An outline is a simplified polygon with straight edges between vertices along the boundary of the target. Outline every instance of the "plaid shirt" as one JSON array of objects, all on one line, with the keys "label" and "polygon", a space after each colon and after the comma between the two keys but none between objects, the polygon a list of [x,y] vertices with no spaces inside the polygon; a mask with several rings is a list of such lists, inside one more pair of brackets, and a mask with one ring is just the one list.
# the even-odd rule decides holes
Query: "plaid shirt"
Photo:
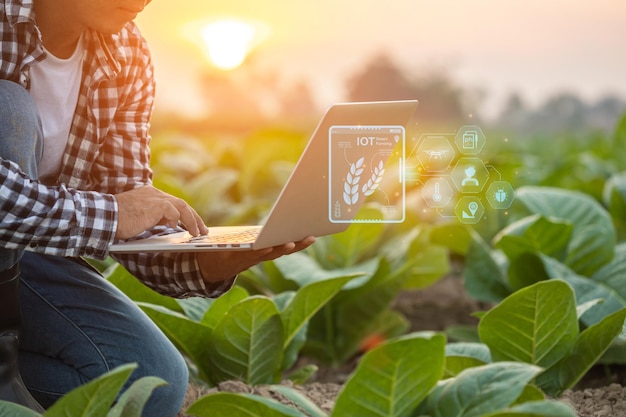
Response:
[{"label": "plaid shirt", "polygon": [[[85,256],[103,260],[108,254],[107,247],[113,242],[117,223],[117,204],[113,195],[135,188],[151,184],[149,123],[154,101],[153,69],[147,45],[134,24],[130,22],[120,33],[110,36],[88,30],[84,35],[85,52],[82,84],[57,187],[48,187],[30,179],[11,161],[0,159],[0,248],[22,249],[59,256],[72,257]],[[41,37],[34,18],[33,0],[0,0],[0,79],[12,80],[29,89],[29,68],[45,58]],[[232,285],[233,279],[210,287],[203,281],[194,254],[146,254],[116,255],[116,259],[148,286],[166,295],[184,297],[197,295],[209,297],[219,296]],[[141,237],[173,231],[160,226],[144,233]]]}]

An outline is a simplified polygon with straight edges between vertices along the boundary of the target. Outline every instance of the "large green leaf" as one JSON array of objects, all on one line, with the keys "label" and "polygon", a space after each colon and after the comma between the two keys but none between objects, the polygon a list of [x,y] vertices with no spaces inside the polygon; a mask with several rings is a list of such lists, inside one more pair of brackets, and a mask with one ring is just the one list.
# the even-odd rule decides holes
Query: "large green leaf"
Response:
[{"label": "large green leaf", "polygon": [[107,417],[141,417],[145,405],[152,393],[156,388],[167,384],[166,381],[156,377],[143,377],[132,384],[120,397],[113,408],[108,412]]},{"label": "large green leaf", "polygon": [[[609,278],[610,274],[602,274],[607,282],[597,281],[581,276],[577,274],[565,265],[550,257],[542,257],[543,264],[550,278],[564,280],[574,289],[577,305],[584,305],[588,303],[593,303],[580,318],[583,323],[588,326],[599,322],[606,316],[626,307],[626,300],[614,289],[609,285],[614,281]],[[603,300],[599,303],[595,300]]]},{"label": "large green leaf", "polygon": [[[341,233],[323,237],[311,247],[311,251],[315,254],[315,258],[325,267],[329,269],[334,268],[345,268],[359,263],[364,254],[372,250],[381,237],[386,225],[379,223],[369,223],[367,224],[353,224],[345,231]],[[358,214],[370,218],[380,218],[381,214],[378,210],[363,207]],[[368,210],[372,214],[366,214]]]},{"label": "large green leaf", "polygon": [[342,291],[323,312],[329,314],[321,324],[326,332],[333,332],[333,341],[337,351],[337,358],[340,363],[346,361],[357,352],[363,339],[373,333],[387,330],[385,326],[381,326],[379,318],[385,315],[403,287],[404,281],[404,276],[400,270],[393,271],[387,261],[383,258],[377,271],[368,282],[359,287]]},{"label": "large green leaf", "polygon": [[197,401],[188,408],[186,412],[191,415],[199,417],[306,417],[303,413],[272,400],[260,396],[256,396],[223,392],[219,392],[206,395]]},{"label": "large green leaf", "polygon": [[151,318],[176,347],[190,357],[197,366],[200,373],[201,378],[206,379],[204,365],[208,353],[207,348],[210,342],[211,333],[211,329],[179,313],[172,311],[161,306],[144,303],[138,303],[139,307]]},{"label": "large green leaf", "polygon": [[289,344],[298,332],[310,319],[319,310],[330,300],[335,296],[348,281],[352,279],[352,276],[346,276],[312,283],[305,286],[296,292],[295,296],[287,306],[281,313],[285,331],[284,344],[285,347]]},{"label": "large green leaf", "polygon": [[565,282],[557,280],[541,282],[520,290],[508,297],[482,317],[478,328],[481,341],[489,346],[494,360],[499,361],[512,360],[533,364],[547,368],[559,361],[568,353],[578,334],[578,324],[576,312],[576,304],[573,291]]},{"label": "large green leaf", "polygon": [[345,416],[374,417],[382,416],[395,417],[411,416],[416,408],[434,386],[443,373],[445,337],[440,334],[417,333],[405,336],[381,345],[364,355],[355,371],[345,385],[336,402],[332,416],[341,417]]},{"label": "large green leaf", "polygon": [[215,300],[215,299],[200,297],[191,297],[184,299],[178,299],[176,300],[179,305],[182,309],[184,314],[189,318],[194,321],[200,322],[212,304]]},{"label": "large green leaf", "polygon": [[122,266],[118,264],[114,267],[108,268],[106,279],[127,295],[133,301],[153,304],[162,306],[174,311],[184,312],[175,299],[160,294],[149,288],[142,283]]},{"label": "large green leaf", "polygon": [[449,250],[443,246],[432,244],[422,244],[419,240],[415,240],[410,246],[405,259],[401,268],[406,278],[404,281],[404,288],[409,289],[419,289],[427,287],[435,282],[450,271]]},{"label": "large green leaf", "polygon": [[626,300],[626,279],[624,278],[626,275],[626,243],[623,243],[616,246],[614,258],[590,277],[594,281],[600,283],[612,289],[622,299]]},{"label": "large green leaf", "polygon": [[201,319],[201,323],[211,329],[213,329],[231,307],[249,296],[248,292],[244,289],[235,285],[227,292],[213,301],[209,308]]},{"label": "large green leaf", "polygon": [[432,230],[427,226],[413,228],[407,232],[390,237],[379,250],[378,254],[385,258],[392,266],[395,273],[405,275],[404,286],[408,289],[420,289],[430,285],[449,272],[450,268],[449,255],[450,250],[445,245],[433,243],[431,238]]},{"label": "large green leaf", "polygon": [[477,300],[489,302],[498,302],[503,299],[512,292],[506,283],[505,275],[502,269],[492,254],[490,246],[476,233],[472,233],[472,241],[467,252],[465,268],[464,269],[464,281],[466,290],[470,296]]},{"label": "large green leaf", "polygon": [[574,226],[565,263],[578,273],[585,275],[590,275],[612,259],[616,237],[611,217],[605,209],[593,198],[583,193],[558,188],[525,186],[516,191],[516,199],[527,208],[530,213],[539,214],[544,216],[568,220]]},{"label": "large green leaf", "polygon": [[230,379],[236,379],[254,385],[274,382],[274,377],[282,362],[284,333],[283,326],[277,307],[270,299],[260,296],[252,296],[238,303],[226,312],[213,331],[209,347],[210,378],[215,383]]},{"label": "large green leaf", "polygon": [[603,202],[608,207],[609,211],[614,219],[623,222],[626,217],[626,172],[621,172],[614,175],[606,181],[603,193]]},{"label": "large green leaf", "polygon": [[573,228],[572,224],[564,220],[554,219],[549,219],[540,215],[533,215],[520,220],[510,225],[499,233],[494,239],[494,245],[505,253],[511,261],[526,253],[533,253],[538,252],[555,257],[560,258],[559,254],[564,254],[570,239]]},{"label": "large green leaf", "polygon": [[498,362],[465,370],[455,378],[449,380],[437,386],[420,409],[421,415],[427,415],[433,417],[481,417],[507,408],[519,398],[526,386],[542,369],[536,366],[517,362]]},{"label": "large green leaf", "polygon": [[119,393],[137,365],[135,364],[129,364],[118,367],[86,384],[79,387],[62,397],[47,410],[45,414],[46,417],[101,417],[106,416]]},{"label": "large green leaf", "polygon": [[376,270],[378,266],[378,259],[372,259],[360,265],[354,265],[343,268],[326,269],[312,257],[302,252],[298,252],[275,260],[274,263],[286,279],[294,281],[301,287],[315,282],[349,276],[354,277],[363,276],[357,279],[362,282],[366,282]]},{"label": "large green leaf", "polygon": [[445,377],[452,377],[456,376],[465,370],[470,368],[484,365],[491,362],[491,354],[488,347],[484,344],[478,343],[456,342],[458,343],[447,343],[445,350]]},{"label": "large green leaf", "polygon": [[549,369],[537,378],[537,384],[546,392],[551,395],[559,395],[562,391],[572,388],[600,358],[617,336],[621,333],[626,315],[626,309],[622,309],[606,317],[600,322],[589,327],[582,332],[577,339],[570,354],[555,366]]}]

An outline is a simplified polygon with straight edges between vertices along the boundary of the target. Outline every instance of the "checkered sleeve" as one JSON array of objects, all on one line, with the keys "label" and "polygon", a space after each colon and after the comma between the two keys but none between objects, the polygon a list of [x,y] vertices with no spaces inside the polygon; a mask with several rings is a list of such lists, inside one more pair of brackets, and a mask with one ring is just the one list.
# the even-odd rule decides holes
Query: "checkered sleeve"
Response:
[{"label": "checkered sleeve", "polygon": [[[102,107],[106,107],[112,97],[116,98],[117,105],[113,119],[110,124],[99,155],[92,168],[91,173],[100,190],[114,194],[150,184],[152,180],[152,172],[150,168],[150,136],[148,130],[153,106],[154,90],[153,69],[147,45],[134,25],[128,25],[127,39],[121,38],[123,57],[119,57],[122,64],[122,72],[111,85],[103,85],[101,93],[98,97]],[[234,279],[211,285],[204,282],[194,255],[190,254],[118,254],[113,257],[146,285],[163,294],[179,298],[198,296],[213,298],[222,294],[232,286]],[[159,226],[144,233],[142,237],[180,231]]]},{"label": "checkered sleeve", "polygon": [[64,186],[47,187],[31,179],[20,170],[17,164],[0,158],[0,236],[0,248],[27,250],[60,256],[87,256],[101,259],[106,256],[108,246],[114,239],[112,231],[116,229],[117,219],[116,203],[113,196],[99,193],[75,191]]}]

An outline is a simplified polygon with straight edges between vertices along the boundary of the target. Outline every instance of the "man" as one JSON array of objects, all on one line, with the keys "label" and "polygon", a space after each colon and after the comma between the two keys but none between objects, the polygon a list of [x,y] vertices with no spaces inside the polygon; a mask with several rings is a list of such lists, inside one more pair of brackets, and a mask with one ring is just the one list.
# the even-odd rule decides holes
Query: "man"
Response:
[{"label": "man", "polygon": [[[152,66],[147,46],[132,21],[150,0],[0,0],[0,399],[17,402],[41,411],[68,391],[123,363],[138,362],[133,380],[146,375],[160,376],[169,384],[156,390],[143,413],[151,417],[172,417],[178,413],[187,385],[188,371],[179,353],[140,310],[87,265],[80,257],[105,258],[108,246],[113,241],[178,230],[181,223],[193,235],[208,233],[198,214],[184,202],[152,187],[149,164],[148,131],[154,96]],[[189,254],[142,254],[118,256],[117,260],[150,287],[166,295],[178,297],[198,296],[217,297],[232,287],[236,274],[258,263],[304,249],[315,241],[311,238],[259,251]],[[16,362],[19,340],[19,372]]]}]

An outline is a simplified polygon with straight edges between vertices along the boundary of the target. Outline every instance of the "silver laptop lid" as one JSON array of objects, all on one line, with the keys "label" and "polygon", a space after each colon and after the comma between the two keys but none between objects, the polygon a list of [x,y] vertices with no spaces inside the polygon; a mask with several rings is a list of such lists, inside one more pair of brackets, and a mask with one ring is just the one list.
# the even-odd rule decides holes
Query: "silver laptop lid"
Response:
[{"label": "silver laptop lid", "polygon": [[[418,100],[397,101],[352,103],[335,104],[328,109],[321,120],[283,190],[274,205],[257,240],[254,244],[253,248],[263,248],[303,239],[314,231],[316,236],[321,236],[341,232],[349,226],[350,222],[331,222],[329,218],[329,131],[332,126],[353,126],[357,127],[370,126],[406,126],[417,110]],[[356,213],[363,201],[359,201],[353,208]]]}]

